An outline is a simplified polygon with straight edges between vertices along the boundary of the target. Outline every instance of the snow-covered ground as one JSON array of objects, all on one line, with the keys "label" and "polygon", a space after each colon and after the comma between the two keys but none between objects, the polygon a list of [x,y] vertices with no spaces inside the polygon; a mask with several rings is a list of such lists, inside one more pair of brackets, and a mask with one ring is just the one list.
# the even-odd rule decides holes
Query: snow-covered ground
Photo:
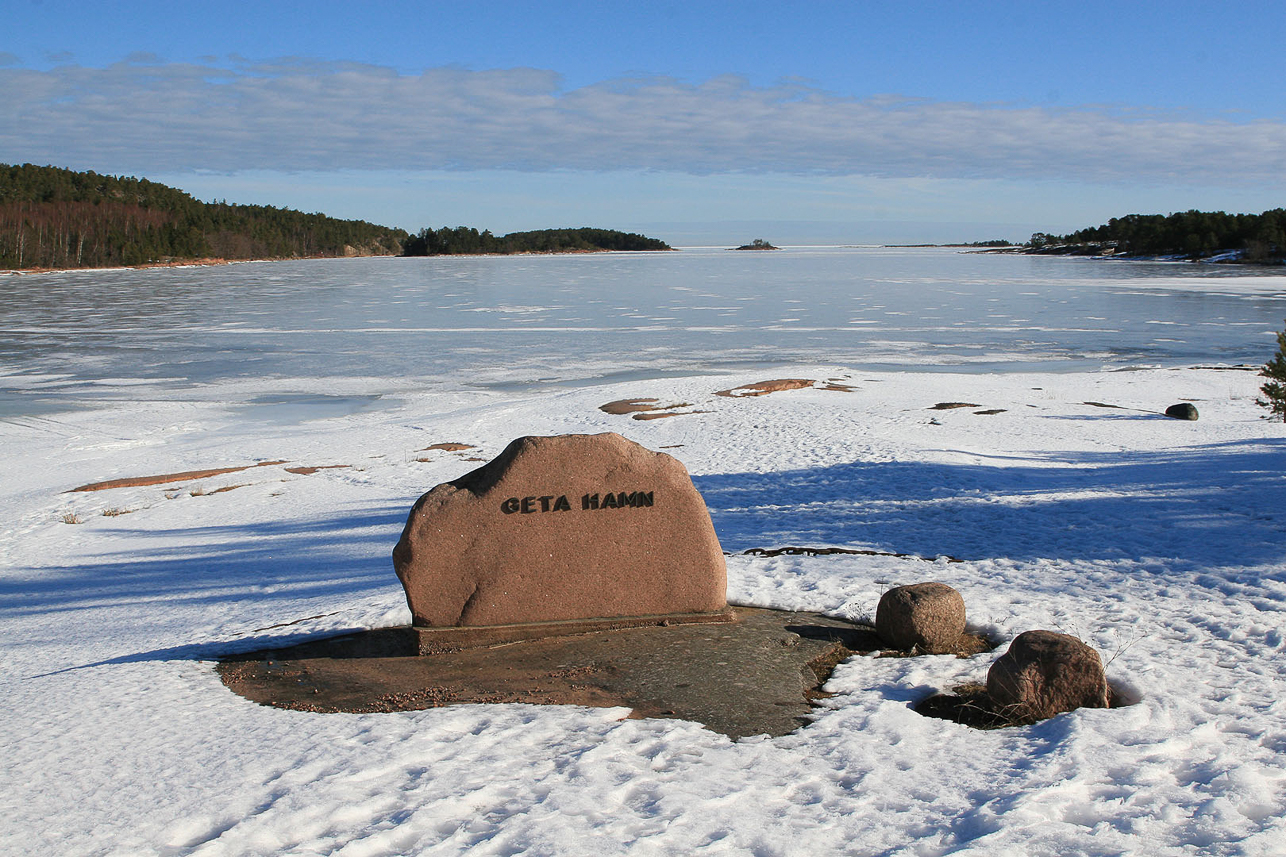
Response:
[{"label": "snow-covered ground", "polygon": [[[766,375],[674,378],[539,392],[425,392],[379,379],[337,379],[277,390],[267,381],[210,386],[182,400],[139,386],[132,401],[0,422],[4,468],[0,511],[0,853],[56,855],[431,854],[907,854],[1286,854],[1286,427],[1261,419],[1254,373],[1189,369],[1063,374],[879,373],[802,365],[780,376],[843,379],[855,392],[808,389],[737,400],[713,392]],[[940,579],[964,593],[972,625],[1006,640],[1035,627],[1073,632],[1102,652],[1113,684],[1136,704],[1116,710],[1079,710],[1030,727],[984,732],[915,714],[914,701],[984,675],[993,657],[855,658],[837,668],[815,723],[789,736],[731,741],[692,722],[624,719],[626,710],[502,705],[363,715],[301,713],[260,707],[225,690],[212,669],[218,654],[340,630],[398,624],[410,620],[389,557],[409,506],[422,491],[469,470],[519,435],[614,431],[683,460],[708,502],[729,561],[730,601],[870,619],[881,592],[895,584]],[[170,485],[64,493],[85,482],[283,460],[290,462]],[[599,412],[606,401],[644,396],[688,404],[697,413],[645,422]],[[785,545],[864,547],[925,557],[751,557],[742,550]],[[1155,415],[1184,398],[1201,409],[1195,424]],[[282,394],[360,395],[393,388],[396,400],[307,399]],[[296,403],[293,413],[226,405],[258,397]],[[474,444],[470,451],[423,451],[440,441]],[[294,475],[286,466],[345,466]],[[333,406],[303,421],[311,401]],[[951,400],[979,407],[930,411]]]}]

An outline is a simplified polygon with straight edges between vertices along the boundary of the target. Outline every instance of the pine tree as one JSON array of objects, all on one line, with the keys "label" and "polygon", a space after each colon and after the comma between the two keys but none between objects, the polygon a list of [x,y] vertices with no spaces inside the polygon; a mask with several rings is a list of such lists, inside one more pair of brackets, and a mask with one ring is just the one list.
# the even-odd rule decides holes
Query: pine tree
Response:
[{"label": "pine tree", "polygon": [[1272,379],[1262,385],[1261,390],[1265,398],[1256,400],[1257,404],[1270,409],[1269,419],[1275,419],[1286,421],[1286,331],[1277,333],[1278,350],[1274,358],[1265,365],[1259,375]]}]

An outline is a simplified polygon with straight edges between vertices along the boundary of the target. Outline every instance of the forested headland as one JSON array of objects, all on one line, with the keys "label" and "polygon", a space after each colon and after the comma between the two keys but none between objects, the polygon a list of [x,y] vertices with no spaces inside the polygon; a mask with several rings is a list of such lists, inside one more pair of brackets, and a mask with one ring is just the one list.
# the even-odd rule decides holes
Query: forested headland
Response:
[{"label": "forested headland", "polygon": [[461,226],[453,228],[424,229],[405,240],[403,256],[422,256],[476,254],[554,253],[611,251],[652,251],[673,249],[663,241],[638,234],[597,228],[551,229],[509,233],[502,236],[495,236],[488,229],[481,232],[474,228]]},{"label": "forested headland", "polygon": [[161,264],[206,259],[241,260],[383,255],[425,256],[432,255],[582,252],[613,250],[671,250],[665,242],[634,233],[592,228],[536,230],[498,236],[469,227],[423,229],[413,236],[404,230],[277,207],[199,201],[184,191],[145,179],[104,175],[46,166],[0,164],[0,269],[67,269]]},{"label": "forested headland", "polygon": [[1038,254],[1153,257],[1164,256],[1259,264],[1282,264],[1286,255],[1286,209],[1275,209],[1259,214],[1228,214],[1224,212],[1203,212],[1192,210],[1180,213],[1143,215],[1133,214],[1109,220],[1106,224],[1081,230],[1062,236],[1036,232],[1023,250]]},{"label": "forested headland", "polygon": [[201,202],[181,190],[144,179],[111,176],[29,164],[18,166],[0,165],[0,269],[111,267],[210,258],[230,260],[398,254],[407,235],[404,230],[268,206]]}]

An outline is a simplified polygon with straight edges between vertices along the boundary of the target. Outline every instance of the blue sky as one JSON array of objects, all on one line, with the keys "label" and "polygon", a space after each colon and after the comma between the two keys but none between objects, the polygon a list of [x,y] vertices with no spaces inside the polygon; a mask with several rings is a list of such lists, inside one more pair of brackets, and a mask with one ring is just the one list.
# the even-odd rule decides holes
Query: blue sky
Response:
[{"label": "blue sky", "polygon": [[0,161],[42,163],[164,180],[203,198],[290,206],[407,227],[467,224],[499,231],[574,224],[636,229],[679,243],[723,243],[763,235],[780,242],[934,241],[1024,238],[1033,231],[1067,231],[1125,213],[1202,209],[1255,212],[1286,205],[1286,94],[1278,68],[1286,11],[1283,3],[976,3],[916,2],[782,3],[336,3],[80,2],[9,0],[0,49]]}]

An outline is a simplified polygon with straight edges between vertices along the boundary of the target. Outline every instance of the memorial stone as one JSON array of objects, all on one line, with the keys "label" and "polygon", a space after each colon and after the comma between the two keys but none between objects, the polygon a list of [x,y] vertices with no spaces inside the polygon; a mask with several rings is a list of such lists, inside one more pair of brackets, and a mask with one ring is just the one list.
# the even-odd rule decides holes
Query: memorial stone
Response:
[{"label": "memorial stone", "polygon": [[726,611],[726,567],[708,511],[682,463],[670,456],[649,450],[615,433],[600,434],[518,438],[492,461],[423,495],[414,506],[393,555],[395,570],[404,587],[416,627],[486,626]]}]

